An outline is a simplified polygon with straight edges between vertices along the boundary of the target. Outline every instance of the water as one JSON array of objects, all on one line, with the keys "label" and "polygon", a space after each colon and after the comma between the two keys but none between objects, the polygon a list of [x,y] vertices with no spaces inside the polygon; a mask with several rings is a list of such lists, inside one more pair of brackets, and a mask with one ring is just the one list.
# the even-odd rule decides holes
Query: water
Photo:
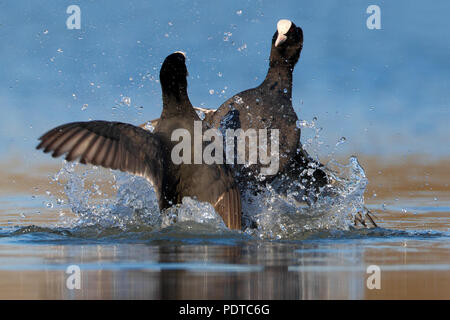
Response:
[{"label": "water", "polygon": [[[158,78],[160,65],[167,55],[178,50],[186,51],[188,58],[189,94],[194,107],[216,108],[235,94],[260,84],[267,72],[270,44],[278,19],[290,19],[304,30],[304,47],[294,74],[293,101],[296,112],[305,120],[316,116],[324,129],[322,133],[324,142],[331,150],[342,136],[348,141],[340,147],[347,154],[358,152],[374,155],[425,153],[430,155],[449,156],[448,139],[449,133],[450,61],[448,57],[450,20],[446,17],[450,7],[448,0],[415,1],[413,6],[409,0],[387,1],[376,3],[381,9],[381,30],[369,30],[366,26],[368,4],[352,0],[303,2],[295,0],[276,1],[226,1],[212,5],[204,1],[177,0],[172,2],[138,0],[106,6],[96,1],[79,3],[82,18],[80,30],[67,30],[66,25],[68,3],[43,3],[31,0],[1,1],[0,6],[0,37],[4,46],[0,53],[3,71],[0,75],[0,112],[8,116],[0,118],[0,150],[5,153],[11,149],[31,155],[36,138],[51,127],[70,121],[93,119],[106,119],[137,124],[159,117],[161,110],[161,92]],[[43,155],[35,153],[34,157],[43,159]]]},{"label": "water", "polygon": [[[197,1],[151,2],[147,1],[117,2],[110,6],[94,1],[80,3],[82,14],[81,30],[66,30],[67,3],[49,4],[26,0],[0,2],[0,35],[2,39],[0,85],[0,150],[3,156],[0,165],[0,298],[272,298],[276,299],[351,298],[450,298],[449,230],[450,226],[449,111],[448,0],[418,1],[413,5],[408,1],[381,2],[382,30],[366,29],[366,5],[351,0],[299,3],[295,1],[222,2],[211,5]],[[161,114],[161,94],[158,73],[164,56],[179,49],[188,52],[189,94],[194,106],[216,108],[235,93],[260,84],[267,71],[270,41],[279,18],[289,18],[304,29],[305,44],[294,74],[293,103],[302,131],[302,143],[314,158],[326,163],[334,182],[311,208],[301,202],[311,197],[298,189],[282,197],[269,188],[257,197],[244,195],[245,221],[255,221],[257,226],[240,232],[227,230],[211,206],[187,198],[181,205],[162,213],[157,208],[154,192],[144,180],[104,169],[49,162],[48,156],[34,150],[37,137],[47,130],[64,122],[93,119],[105,119],[140,124]],[[374,211],[379,228],[367,229],[353,226],[354,216]],[[81,290],[68,290],[66,268],[75,264],[81,268]],[[370,264],[381,267],[381,290],[369,290],[366,284]],[[145,128],[151,131],[154,125],[147,121]],[[420,159],[411,154],[426,154]]]},{"label": "water", "polygon": [[[244,198],[244,213],[257,221],[258,228],[241,231],[229,231],[210,205],[186,198],[181,205],[159,213],[153,190],[143,179],[99,168],[65,163],[62,168],[34,185],[13,186],[22,180],[18,174],[0,201],[0,298],[118,298],[279,299],[450,298],[449,220],[450,202],[448,187],[437,179],[428,179],[428,185],[411,192],[412,186],[406,182],[397,187],[391,183],[380,188],[381,175],[373,168],[366,174],[356,158],[351,157],[345,165],[333,160],[328,166],[335,176],[334,189],[337,193],[331,198],[325,195],[319,203],[311,207],[298,203],[294,197],[279,197],[271,190],[255,199]],[[377,213],[378,228],[354,227],[352,216],[365,207]],[[368,290],[366,283],[370,264],[380,266],[382,274],[381,290]],[[79,266],[82,274],[80,291],[66,288],[67,269],[71,265]],[[374,178],[375,191],[369,188],[367,174]],[[422,170],[433,173],[433,166]]]}]

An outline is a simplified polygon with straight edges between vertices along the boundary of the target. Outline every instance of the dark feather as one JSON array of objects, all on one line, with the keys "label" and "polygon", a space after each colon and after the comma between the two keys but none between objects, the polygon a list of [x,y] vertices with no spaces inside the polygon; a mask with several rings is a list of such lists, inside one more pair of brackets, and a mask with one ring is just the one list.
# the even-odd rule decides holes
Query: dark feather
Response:
[{"label": "dark feather", "polygon": [[[128,124],[118,122],[96,121],[89,122],[78,122],[66,124],[58,127],[51,130],[40,138],[41,142],[37,147],[38,150],[44,148],[44,152],[53,152],[52,156],[57,157],[67,153],[66,160],[73,161],[80,159],[80,163],[89,163],[95,165],[100,165],[106,168],[117,169],[146,177],[155,187],[157,194],[161,192],[162,175],[163,169],[160,141],[156,136],[138,127]],[[152,161],[146,161],[146,159],[152,159]]]}]

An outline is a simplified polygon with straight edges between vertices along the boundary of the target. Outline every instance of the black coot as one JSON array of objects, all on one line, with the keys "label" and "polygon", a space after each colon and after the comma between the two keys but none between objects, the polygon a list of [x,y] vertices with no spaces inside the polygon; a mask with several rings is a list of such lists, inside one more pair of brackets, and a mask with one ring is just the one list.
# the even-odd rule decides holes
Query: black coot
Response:
[{"label": "black coot", "polygon": [[[163,103],[163,111],[153,133],[133,125],[119,122],[98,121],[80,122],[69,123],[52,129],[40,138],[41,142],[36,148],[52,153],[53,158],[67,153],[66,160],[71,162],[79,158],[81,163],[87,163],[128,172],[144,177],[153,184],[158,198],[160,210],[182,202],[184,196],[193,197],[200,201],[209,202],[221,216],[228,227],[232,229],[241,229],[241,204],[239,191],[232,174],[225,165],[211,164],[176,164],[172,161],[171,152],[176,143],[171,140],[172,132],[177,129],[186,129],[193,137],[194,129],[194,121],[201,121],[190,102],[187,92],[187,72],[184,53],[176,52],[166,58],[161,68],[160,75]],[[192,150],[192,159],[195,154]]]}]

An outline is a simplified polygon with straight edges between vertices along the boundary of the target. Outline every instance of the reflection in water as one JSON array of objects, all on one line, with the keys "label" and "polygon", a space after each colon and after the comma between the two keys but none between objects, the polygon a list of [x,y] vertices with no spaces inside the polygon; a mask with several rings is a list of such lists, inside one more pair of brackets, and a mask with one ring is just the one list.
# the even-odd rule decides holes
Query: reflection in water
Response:
[{"label": "reflection in water", "polygon": [[[351,299],[394,297],[423,297],[450,298],[449,277],[448,245],[437,239],[426,240],[433,249],[431,253],[433,265],[423,260],[423,242],[415,240],[398,240],[408,244],[403,251],[398,249],[398,242],[383,242],[371,240],[327,240],[292,244],[288,243],[259,242],[235,246],[166,244],[158,246],[145,244],[59,245],[44,244],[30,247],[28,252],[16,244],[2,245],[0,253],[0,279],[2,279],[1,298],[128,299]],[[366,267],[371,264],[379,264],[383,272],[382,290],[371,291],[366,288]],[[67,275],[64,270],[73,263],[81,267],[81,290],[69,290],[66,286]]]},{"label": "reflection in water", "polygon": [[[3,249],[1,269],[17,270],[22,280],[20,284],[15,283],[12,291],[19,291],[27,297],[31,294],[24,292],[28,286],[31,291],[34,283],[40,290],[30,295],[38,298],[137,298],[160,299],[285,299],[345,297],[360,298],[364,291],[363,282],[364,274],[346,273],[331,276],[324,273],[289,271],[290,266],[319,265],[346,265],[350,260],[359,264],[361,253],[354,248],[344,251],[351,254],[343,257],[344,253],[333,250],[325,251],[315,250],[316,245],[308,245],[272,244],[268,243],[240,246],[181,245],[169,246],[123,245],[53,246],[37,246],[33,258],[29,259],[30,253],[21,252],[26,258],[14,255],[14,245]],[[82,271],[82,290],[66,290],[65,282],[68,276],[64,273],[67,265],[78,264]],[[33,267],[44,271],[32,271]],[[32,283],[22,282],[28,278]],[[9,272],[0,270],[0,275]]]},{"label": "reflection in water", "polygon": [[[8,169],[0,171],[0,188],[3,193],[0,199],[0,298],[63,299],[261,299],[380,299],[427,298],[450,299],[450,264],[449,257],[450,203],[448,182],[450,175],[449,161],[428,165],[419,164],[404,166],[376,167],[382,163],[374,160],[368,168],[369,185],[365,203],[377,212],[380,228],[367,231],[336,232],[332,229],[310,234],[303,232],[288,241],[263,241],[246,234],[219,231],[187,224],[182,227],[173,226],[157,232],[139,225],[125,231],[114,226],[102,229],[95,225],[67,229],[55,227],[60,221],[60,214],[71,215],[55,206],[50,206],[47,191],[57,198],[62,198],[64,193],[59,184],[49,184],[49,177],[32,177],[39,172],[54,172],[58,169],[31,170],[26,173],[10,173]],[[72,263],[81,267],[81,290],[67,290],[65,269]],[[366,285],[367,275],[366,270],[369,265],[378,265],[381,269],[381,290],[367,290]],[[110,178],[106,177],[101,197],[116,193],[108,188]],[[19,228],[31,225],[35,227]]]}]

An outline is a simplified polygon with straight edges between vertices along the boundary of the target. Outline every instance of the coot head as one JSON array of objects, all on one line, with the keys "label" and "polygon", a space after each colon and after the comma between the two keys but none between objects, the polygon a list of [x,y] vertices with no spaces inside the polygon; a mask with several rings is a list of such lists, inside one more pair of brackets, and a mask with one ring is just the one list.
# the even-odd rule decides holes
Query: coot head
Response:
[{"label": "coot head", "polygon": [[186,64],[186,56],[184,52],[178,51],[173,53],[166,57],[161,68],[160,73],[160,80],[162,89],[172,94],[177,95],[181,92],[185,91],[187,87],[187,78],[188,74]]},{"label": "coot head", "polygon": [[277,54],[279,58],[283,59],[291,64],[294,64],[298,61],[303,44],[303,32],[301,28],[296,26],[292,21],[284,19],[278,21],[277,26],[277,30],[274,35],[272,41],[272,51]]}]

